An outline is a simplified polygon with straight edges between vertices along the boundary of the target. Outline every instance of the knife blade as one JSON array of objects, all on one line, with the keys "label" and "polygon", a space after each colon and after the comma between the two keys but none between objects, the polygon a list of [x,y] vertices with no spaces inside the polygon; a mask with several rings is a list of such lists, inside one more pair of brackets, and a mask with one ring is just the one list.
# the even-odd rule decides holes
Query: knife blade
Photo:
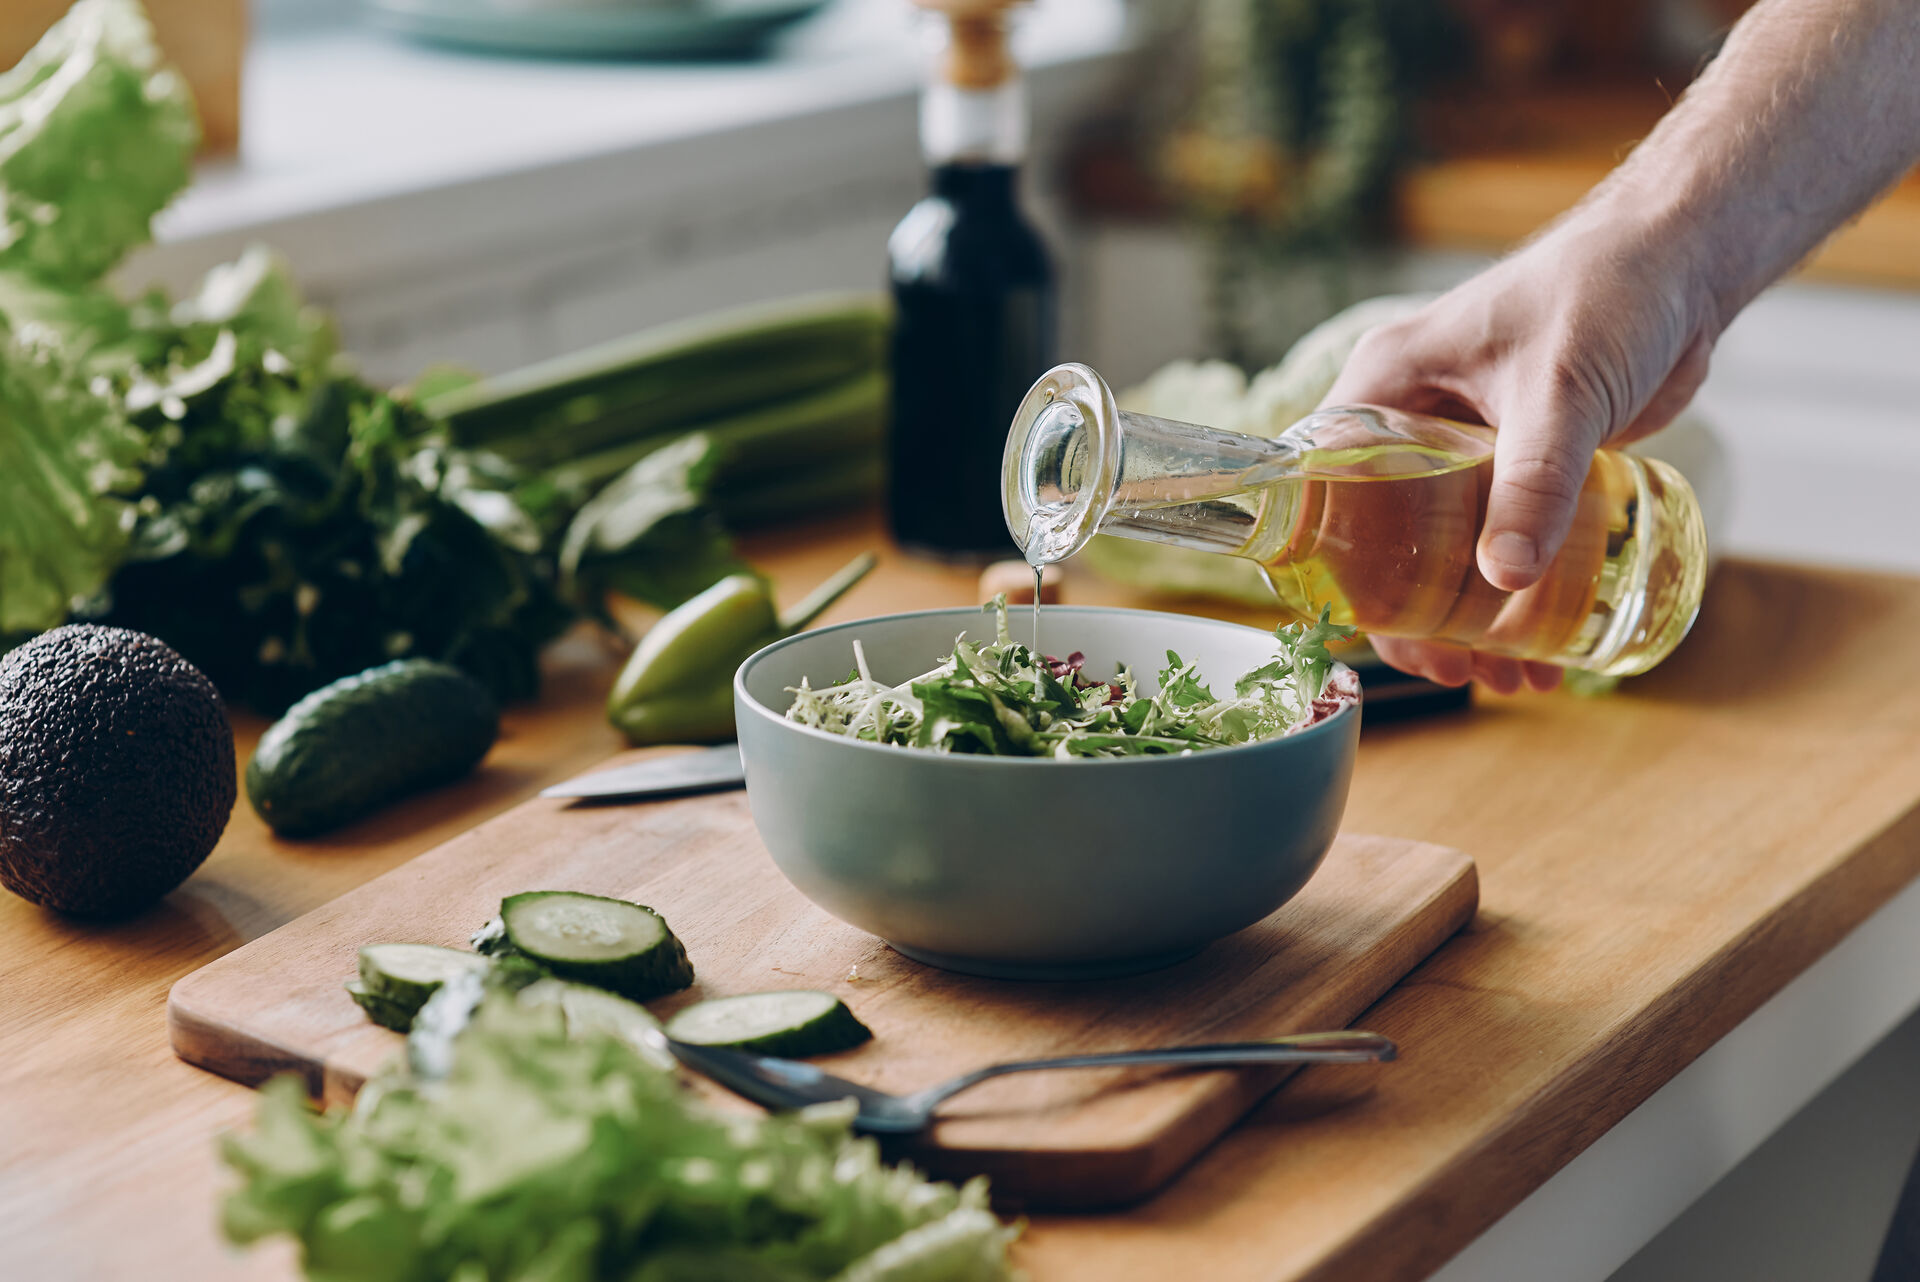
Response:
[{"label": "knife blade", "polygon": [[604,800],[635,800],[728,789],[744,785],[744,770],[737,743],[730,743],[711,748],[650,759],[614,769],[587,774],[544,789],[541,797]]}]

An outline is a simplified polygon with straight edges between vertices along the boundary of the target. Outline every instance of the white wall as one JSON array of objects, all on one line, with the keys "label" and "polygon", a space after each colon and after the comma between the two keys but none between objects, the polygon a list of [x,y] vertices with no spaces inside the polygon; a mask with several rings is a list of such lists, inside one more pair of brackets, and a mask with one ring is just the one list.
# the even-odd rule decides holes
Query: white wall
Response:
[{"label": "white wall", "polygon": [[[260,240],[285,253],[310,296],[336,314],[346,345],[372,379],[395,382],[438,360],[495,372],[712,308],[817,289],[884,287],[886,234],[927,187],[916,130],[919,63],[911,8],[894,0],[843,0],[793,33],[787,55],[764,63],[662,64],[479,57],[396,41],[336,14],[301,18],[293,0],[276,0],[265,35],[248,51],[247,135],[239,162],[214,165],[157,222],[161,245],[137,255],[121,274],[130,289],[155,281],[181,291],[208,267]],[[1118,0],[1046,0],[1016,27],[1030,72],[1034,176],[1057,172],[1056,156],[1081,110],[1107,83],[1125,32]],[[1042,186],[1029,202],[1063,248],[1056,203]]]},{"label": "white wall", "polygon": [[1709,1279],[1738,1279],[1742,1282],[1869,1282],[1904,1180],[1920,1146],[1920,1014],[1908,1018],[1860,1061],[1816,1097],[1610,1277],[1609,1282],[1702,1282]]}]

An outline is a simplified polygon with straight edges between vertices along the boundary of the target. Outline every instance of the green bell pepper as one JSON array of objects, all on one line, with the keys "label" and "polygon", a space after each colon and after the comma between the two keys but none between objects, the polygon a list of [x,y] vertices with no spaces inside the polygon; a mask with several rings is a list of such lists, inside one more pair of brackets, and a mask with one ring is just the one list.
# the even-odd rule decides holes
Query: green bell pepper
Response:
[{"label": "green bell pepper", "polygon": [[608,701],[608,719],[636,745],[725,742],[735,736],[731,680],[740,663],[764,646],[807,627],[874,567],[877,558],[866,552],[834,574],[785,615],[777,610],[768,581],[754,573],[730,574],[666,614],[644,636],[617,679]]}]

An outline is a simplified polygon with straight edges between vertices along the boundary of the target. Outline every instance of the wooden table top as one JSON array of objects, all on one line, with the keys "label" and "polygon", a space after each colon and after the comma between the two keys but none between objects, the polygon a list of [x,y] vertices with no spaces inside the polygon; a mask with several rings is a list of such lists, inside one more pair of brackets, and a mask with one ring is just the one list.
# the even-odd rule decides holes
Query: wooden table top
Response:
[{"label": "wooden table top", "polygon": [[[1478,921],[1369,1012],[1363,1023],[1399,1040],[1404,1059],[1391,1069],[1318,1069],[1297,1079],[1157,1198],[1124,1214],[1036,1219],[1019,1251],[1036,1280],[1161,1278],[1205,1272],[1210,1282],[1415,1279],[1437,1267],[1818,957],[1920,871],[1920,685],[1896,665],[1920,633],[1920,581],[1733,562],[1718,570],[1696,632],[1668,664],[1609,698],[1484,697],[1470,713],[1365,732],[1347,827],[1456,845],[1479,860],[1483,905]],[[619,749],[598,710],[617,655],[581,634],[552,651],[547,697],[508,716],[503,740],[477,776],[316,843],[274,841],[242,802],[213,858],[163,905],[133,922],[107,928],[67,922],[7,896],[0,909],[0,1241],[21,1278],[291,1278],[290,1250],[228,1251],[215,1236],[216,1134],[249,1118],[252,1093],[174,1060],[167,1045],[163,1003],[174,979]],[[871,519],[852,518],[751,541],[748,549],[794,597],[877,536]],[[837,618],[972,600],[973,576],[892,558],[834,611]],[[1125,592],[1074,577],[1070,601],[1121,601]],[[262,727],[241,722],[242,758]]]}]

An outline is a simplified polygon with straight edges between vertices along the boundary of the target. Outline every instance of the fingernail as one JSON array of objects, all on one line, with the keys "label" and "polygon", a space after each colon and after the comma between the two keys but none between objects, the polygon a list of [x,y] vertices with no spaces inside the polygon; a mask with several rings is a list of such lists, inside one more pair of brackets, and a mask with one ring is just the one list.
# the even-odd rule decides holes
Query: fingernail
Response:
[{"label": "fingernail", "polygon": [[1527,571],[1535,567],[1539,554],[1538,543],[1532,538],[1516,530],[1502,530],[1492,535],[1488,543],[1488,549],[1494,559],[1515,570]]}]

